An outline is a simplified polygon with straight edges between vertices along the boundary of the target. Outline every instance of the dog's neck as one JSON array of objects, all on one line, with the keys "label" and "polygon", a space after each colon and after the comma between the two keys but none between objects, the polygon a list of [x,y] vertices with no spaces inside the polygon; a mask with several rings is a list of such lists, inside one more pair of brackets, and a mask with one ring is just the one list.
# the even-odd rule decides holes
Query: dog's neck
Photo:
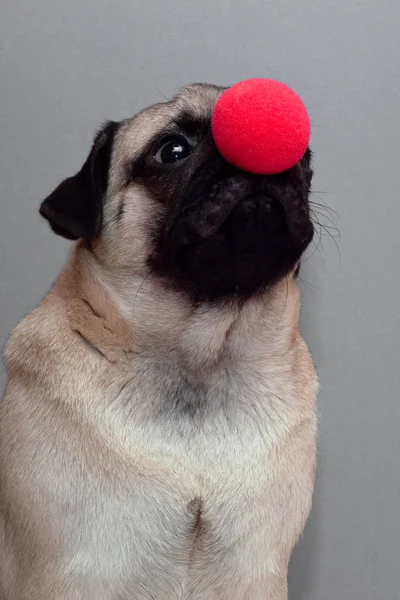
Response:
[{"label": "dog's neck", "polygon": [[[139,276],[108,267],[100,262],[85,244],[78,242],[74,247],[69,261],[60,279],[63,291],[68,289],[68,300],[72,306],[72,322],[79,333],[108,358],[116,361],[119,349],[122,356],[143,354],[156,360],[171,361],[182,366],[187,373],[205,374],[227,361],[266,359],[268,354],[284,357],[297,338],[299,317],[299,297],[297,287],[291,276],[282,280],[267,292],[241,304],[233,302],[194,305],[184,294],[167,288],[156,276]],[[88,312],[88,306],[92,312],[92,322],[89,314],[85,314],[85,331],[82,325],[82,311]]]}]

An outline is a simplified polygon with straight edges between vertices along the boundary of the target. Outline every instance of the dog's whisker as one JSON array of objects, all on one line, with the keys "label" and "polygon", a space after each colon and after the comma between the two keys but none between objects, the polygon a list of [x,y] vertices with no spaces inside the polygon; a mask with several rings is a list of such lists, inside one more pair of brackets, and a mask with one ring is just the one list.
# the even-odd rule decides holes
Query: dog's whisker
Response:
[{"label": "dog's whisker", "polygon": [[[338,212],[325,203],[321,202],[317,202],[317,201],[310,197],[309,200],[309,205],[319,209],[321,212],[329,214],[332,219],[335,219],[340,220],[340,217]],[[318,198],[321,200],[319,197]]]},{"label": "dog's whisker", "polygon": [[164,99],[168,102],[170,102],[170,99],[164,95],[164,94],[160,89],[158,85],[158,83],[156,83],[156,88],[157,90]]},{"label": "dog's whisker", "polygon": [[135,295],[132,307],[132,319],[134,316],[134,314],[136,302],[141,291],[147,279],[149,278],[150,274],[149,272],[143,279],[138,287],[138,288]]},{"label": "dog's whisker", "polygon": [[324,225],[329,228],[336,231],[338,235],[339,238],[340,236],[340,232],[337,226],[336,225],[335,221],[325,214],[320,212],[314,208],[310,208],[310,212],[312,216],[317,221],[319,225],[320,223],[318,217],[320,217],[326,220],[331,225]]},{"label": "dog's whisker", "polygon": [[304,284],[307,287],[312,290],[317,289],[315,290],[324,291],[322,290],[324,289],[319,286],[314,285],[316,284],[312,284],[300,276],[299,275],[299,279],[303,285]]},{"label": "dog's whisker", "polygon": [[278,327],[280,327],[287,306],[289,289],[288,277],[286,274],[285,278],[286,288],[286,294],[285,301],[281,316],[279,322]]}]

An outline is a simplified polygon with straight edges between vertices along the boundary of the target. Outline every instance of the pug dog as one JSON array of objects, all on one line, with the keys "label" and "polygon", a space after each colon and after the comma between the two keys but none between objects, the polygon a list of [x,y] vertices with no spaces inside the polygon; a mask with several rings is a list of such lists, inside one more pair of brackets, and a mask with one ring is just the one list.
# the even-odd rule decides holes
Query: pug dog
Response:
[{"label": "pug dog", "polygon": [[67,263],[42,303],[15,328],[5,351],[8,381],[0,412],[0,598],[11,600],[286,600],[288,561],[310,511],[315,473],[317,380],[311,356],[299,332],[299,296],[296,279],[300,258],[314,235],[308,200],[312,175],[310,150],[293,168],[279,175],[255,176],[228,164],[218,152],[211,134],[211,113],[224,88],[197,83],[186,87],[170,101],[153,106],[124,121],[107,123],[97,136],[81,171],[61,183],[39,208],[55,233],[75,241]]}]

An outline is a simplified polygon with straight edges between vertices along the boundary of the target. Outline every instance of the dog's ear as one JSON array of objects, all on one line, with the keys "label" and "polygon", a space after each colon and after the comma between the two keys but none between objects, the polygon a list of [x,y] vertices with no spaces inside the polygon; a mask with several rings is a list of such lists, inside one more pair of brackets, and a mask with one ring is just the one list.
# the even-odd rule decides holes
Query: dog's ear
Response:
[{"label": "dog's ear", "polygon": [[42,202],[39,212],[49,223],[54,232],[66,238],[75,240],[79,238],[93,239],[99,235],[102,226],[103,212],[103,201],[108,185],[108,175],[114,139],[119,125],[115,122],[108,122],[96,136],[90,153],[81,170],[75,175],[66,179]]}]

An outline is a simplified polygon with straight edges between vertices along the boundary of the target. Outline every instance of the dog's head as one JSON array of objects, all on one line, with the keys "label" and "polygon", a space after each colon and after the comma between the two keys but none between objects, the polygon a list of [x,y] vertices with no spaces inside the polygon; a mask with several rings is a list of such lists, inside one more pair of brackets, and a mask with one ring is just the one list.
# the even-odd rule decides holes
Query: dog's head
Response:
[{"label": "dog's head", "polygon": [[309,149],[296,167],[278,175],[260,176],[242,171],[226,162],[218,152],[211,135],[211,118],[213,109],[224,88],[202,84],[186,86],[172,101],[152,106],[126,121],[107,123],[96,137],[88,158],[78,173],[62,182],[42,204],[40,211],[55,232],[70,239],[86,238],[101,262],[122,273],[146,276],[150,272],[167,286],[181,290],[196,301],[234,298],[245,299],[272,286],[282,278],[294,272],[302,254],[312,238],[313,228],[309,212],[308,198],[312,174]]}]

